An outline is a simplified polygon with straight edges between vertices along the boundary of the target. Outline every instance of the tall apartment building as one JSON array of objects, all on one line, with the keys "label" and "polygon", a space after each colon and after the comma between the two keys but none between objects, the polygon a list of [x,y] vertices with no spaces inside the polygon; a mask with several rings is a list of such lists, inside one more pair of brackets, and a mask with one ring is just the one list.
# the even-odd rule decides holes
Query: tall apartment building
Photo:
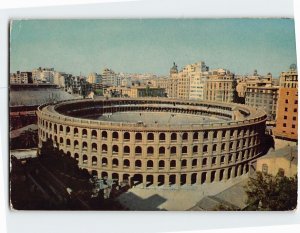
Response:
[{"label": "tall apartment building", "polygon": [[297,133],[298,127],[298,76],[297,72],[296,65],[291,65],[289,71],[281,73],[280,78],[279,97],[277,110],[276,127],[273,132],[276,137],[296,141],[298,137]]},{"label": "tall apartment building", "polygon": [[233,102],[234,98],[235,86],[235,81],[234,76],[229,70],[221,69],[217,69],[215,70],[209,71],[205,84],[204,91],[205,95],[204,96],[204,100],[212,101],[225,102]]},{"label": "tall apartment building", "polygon": [[105,68],[102,73],[102,81],[104,85],[109,86],[120,86],[121,84],[121,80],[120,75],[116,74],[113,70],[106,68]]},{"label": "tall apartment building", "polygon": [[279,92],[279,87],[277,86],[270,87],[268,86],[256,86],[252,87],[248,87],[246,88],[245,99],[245,104],[254,107],[264,109],[266,112],[268,117],[268,121],[275,121],[276,117],[277,103]]}]

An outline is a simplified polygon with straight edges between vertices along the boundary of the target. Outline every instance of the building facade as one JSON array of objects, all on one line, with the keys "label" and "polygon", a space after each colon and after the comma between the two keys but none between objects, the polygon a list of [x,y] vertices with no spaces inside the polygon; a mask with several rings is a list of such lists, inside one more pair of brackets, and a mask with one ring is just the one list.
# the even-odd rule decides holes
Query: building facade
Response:
[{"label": "building facade", "polygon": [[274,135],[279,138],[296,141],[298,140],[298,77],[297,70],[295,65],[291,65],[289,72],[282,72],[280,77],[279,98],[278,103],[276,123],[276,127],[274,130]]},{"label": "building facade", "polygon": [[268,121],[275,121],[276,118],[277,104],[279,92],[279,87],[248,87],[246,88],[245,99],[245,104],[254,107],[264,109],[266,112],[268,117]]}]

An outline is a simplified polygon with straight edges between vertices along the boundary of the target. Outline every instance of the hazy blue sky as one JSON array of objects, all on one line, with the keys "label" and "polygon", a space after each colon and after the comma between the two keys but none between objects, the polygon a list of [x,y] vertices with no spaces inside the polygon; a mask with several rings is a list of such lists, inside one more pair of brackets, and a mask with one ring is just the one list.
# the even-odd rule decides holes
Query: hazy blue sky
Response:
[{"label": "hazy blue sky", "polygon": [[81,72],[85,75],[91,72],[101,72],[106,67],[111,68],[117,72],[168,74],[174,60],[180,68],[187,64],[203,61],[211,68],[227,68],[233,72],[243,74],[252,73],[255,68],[261,75],[270,72],[277,77],[280,72],[288,69],[290,64],[296,63],[296,51],[294,29],[294,21],[290,19],[184,19],[136,20],[25,20],[13,22],[11,32],[11,47],[10,60],[11,72],[18,70],[29,71],[37,67],[54,67],[55,70],[69,72],[76,75]]}]

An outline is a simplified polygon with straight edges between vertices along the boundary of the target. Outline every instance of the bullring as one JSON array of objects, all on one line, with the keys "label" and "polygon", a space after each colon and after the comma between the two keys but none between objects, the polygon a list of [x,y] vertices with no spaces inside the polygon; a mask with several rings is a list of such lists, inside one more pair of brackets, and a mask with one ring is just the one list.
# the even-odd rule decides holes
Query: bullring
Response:
[{"label": "bullring", "polygon": [[39,148],[46,139],[52,139],[54,145],[68,155],[76,159],[80,168],[88,170],[92,174],[102,178],[113,179],[118,183],[125,182],[131,185],[138,185],[142,187],[172,187],[181,188],[226,180],[248,173],[252,164],[262,153],[262,140],[265,130],[266,115],[264,111],[255,109],[247,106],[230,103],[208,102],[169,99],[165,98],[113,98],[92,100],[91,99],[67,101],[46,104],[39,107],[37,112],[38,118]]}]

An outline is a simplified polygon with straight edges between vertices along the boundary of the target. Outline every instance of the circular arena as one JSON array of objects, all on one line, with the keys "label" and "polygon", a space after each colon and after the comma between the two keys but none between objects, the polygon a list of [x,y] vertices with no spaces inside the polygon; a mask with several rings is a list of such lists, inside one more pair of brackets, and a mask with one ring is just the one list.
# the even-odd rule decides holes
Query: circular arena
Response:
[{"label": "circular arena", "polygon": [[39,147],[48,139],[52,140],[55,146],[68,155],[76,159],[80,168],[86,169],[94,175],[104,178],[143,187],[173,187],[180,188],[232,179],[249,172],[252,163],[261,155],[262,147],[261,143],[265,130],[266,115],[264,111],[243,105],[228,103],[209,102],[178,100],[163,98],[112,98],[114,99],[80,100],[67,101],[42,105],[38,109]]}]

